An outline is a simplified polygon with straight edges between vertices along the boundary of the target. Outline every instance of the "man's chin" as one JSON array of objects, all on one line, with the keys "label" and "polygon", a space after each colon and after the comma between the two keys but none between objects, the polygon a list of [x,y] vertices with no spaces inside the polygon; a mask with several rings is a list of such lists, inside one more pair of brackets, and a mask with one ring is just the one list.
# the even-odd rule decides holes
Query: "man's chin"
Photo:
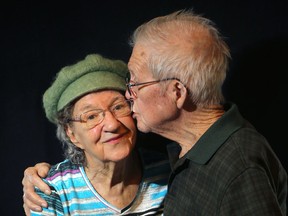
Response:
[{"label": "man's chin", "polygon": [[143,133],[147,133],[151,132],[151,129],[145,125],[141,122],[138,122],[137,120],[137,126],[138,130],[142,132]]}]

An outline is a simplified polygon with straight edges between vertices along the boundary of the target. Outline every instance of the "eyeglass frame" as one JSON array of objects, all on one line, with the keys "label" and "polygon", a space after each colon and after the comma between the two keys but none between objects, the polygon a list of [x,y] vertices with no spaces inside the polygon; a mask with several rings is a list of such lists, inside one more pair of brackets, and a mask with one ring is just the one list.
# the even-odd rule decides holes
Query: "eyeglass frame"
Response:
[{"label": "eyeglass frame", "polygon": [[[78,118],[69,118],[64,122],[67,124],[69,124],[71,122],[76,122],[85,123],[87,129],[91,129],[102,123],[105,118],[105,112],[109,111],[116,119],[123,117],[125,117],[131,114],[132,112],[133,100],[122,100],[124,101],[120,101],[113,104],[107,109],[92,109],[81,113]],[[93,111],[95,110],[99,110],[98,114],[102,114],[103,117],[102,118],[99,122],[91,127],[88,127],[87,125],[87,121],[86,121],[82,119],[81,118],[82,115],[89,112]],[[119,116],[117,117],[114,112],[110,110],[113,106],[119,104],[120,102],[124,102],[128,103],[130,108],[130,112],[124,115]]]},{"label": "eyeglass frame", "polygon": [[130,78],[129,76],[125,76],[127,77],[125,78],[127,90],[130,95],[130,96],[134,95],[135,98],[137,96],[135,91],[132,90],[132,87],[139,86],[147,84],[159,83],[160,82],[172,80],[176,80],[182,83],[180,80],[181,79],[175,78],[166,78],[152,81],[137,83],[132,83],[130,82]]}]

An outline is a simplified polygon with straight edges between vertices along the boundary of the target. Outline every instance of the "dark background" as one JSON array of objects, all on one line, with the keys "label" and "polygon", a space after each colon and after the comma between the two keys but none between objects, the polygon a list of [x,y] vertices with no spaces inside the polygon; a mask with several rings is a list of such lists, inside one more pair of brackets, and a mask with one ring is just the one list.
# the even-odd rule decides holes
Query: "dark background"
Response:
[{"label": "dark background", "polygon": [[[287,170],[288,166],[287,149],[287,114],[285,105],[287,101],[288,70],[287,66],[288,58],[288,0],[196,0],[186,1],[182,0],[124,1],[59,1],[54,4],[50,1],[8,1],[0,3],[0,45],[1,51],[0,90],[0,118],[1,180],[0,215],[24,215],[22,208],[22,187],[21,183],[24,169],[38,162],[44,161],[55,163],[62,160],[62,149],[55,136],[55,127],[46,120],[42,106],[41,96],[50,84],[55,74],[64,66],[84,58],[87,54],[96,52],[112,58],[119,58],[127,62],[130,54],[130,49],[127,43],[128,37],[137,26],[156,16],[163,15],[179,9],[185,9],[193,7],[195,12],[202,14],[211,19],[216,23],[231,49],[232,59],[230,65],[229,75],[224,90],[227,98],[237,103],[242,114],[266,137]],[[149,142],[153,144],[163,141],[156,136],[149,136]]]}]

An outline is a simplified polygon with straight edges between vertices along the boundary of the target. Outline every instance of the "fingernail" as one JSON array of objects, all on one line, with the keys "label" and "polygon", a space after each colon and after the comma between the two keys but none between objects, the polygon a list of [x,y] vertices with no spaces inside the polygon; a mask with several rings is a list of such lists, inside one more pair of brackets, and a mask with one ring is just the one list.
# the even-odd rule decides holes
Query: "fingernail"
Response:
[{"label": "fingernail", "polygon": [[38,207],[35,207],[35,211],[40,211],[38,212],[42,211],[42,208]]},{"label": "fingernail", "polygon": [[45,190],[45,194],[50,195],[51,191],[47,190]]},{"label": "fingernail", "polygon": [[41,206],[45,208],[47,208],[47,204],[45,203],[41,203]]}]

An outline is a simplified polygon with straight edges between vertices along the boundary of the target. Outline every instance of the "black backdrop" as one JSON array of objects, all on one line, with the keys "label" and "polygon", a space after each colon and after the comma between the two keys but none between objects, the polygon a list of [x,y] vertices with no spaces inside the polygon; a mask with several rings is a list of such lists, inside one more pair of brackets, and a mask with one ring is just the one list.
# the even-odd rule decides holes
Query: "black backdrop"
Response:
[{"label": "black backdrop", "polygon": [[[60,145],[55,137],[55,127],[46,120],[42,107],[41,96],[50,83],[55,74],[62,66],[70,64],[82,58],[89,53],[98,52],[108,57],[117,58],[127,61],[130,54],[130,49],[127,44],[128,36],[138,25],[156,16],[163,15],[179,9],[189,8],[193,7],[196,12],[204,15],[214,21],[220,29],[231,49],[232,57],[228,79],[224,89],[227,98],[237,103],[242,114],[253,123],[260,132],[266,137],[286,168],[288,167],[286,130],[287,116],[284,104],[287,100],[288,71],[287,67],[288,33],[288,5],[287,0],[216,0],[193,0],[115,1],[72,1],[64,3],[60,0],[56,4],[40,1],[8,1],[0,3],[1,54],[0,89],[0,116],[1,128],[0,133],[1,163],[1,174],[0,215],[23,215],[22,204],[22,188],[21,181],[25,167],[33,165],[38,162],[45,161],[52,163],[62,160],[62,151]],[[156,136],[149,135],[149,142],[153,144],[162,141]]]}]

